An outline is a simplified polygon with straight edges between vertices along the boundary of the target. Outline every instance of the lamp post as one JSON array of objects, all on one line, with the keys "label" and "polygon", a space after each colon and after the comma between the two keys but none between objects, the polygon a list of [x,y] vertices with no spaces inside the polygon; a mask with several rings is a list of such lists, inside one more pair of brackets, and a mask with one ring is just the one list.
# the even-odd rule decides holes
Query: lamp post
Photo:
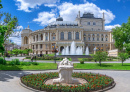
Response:
[{"label": "lamp post", "polygon": [[56,53],[58,52],[57,47],[58,46],[54,47],[56,46],[52,46],[53,49],[52,52],[55,53],[55,59],[54,60],[56,64]]}]

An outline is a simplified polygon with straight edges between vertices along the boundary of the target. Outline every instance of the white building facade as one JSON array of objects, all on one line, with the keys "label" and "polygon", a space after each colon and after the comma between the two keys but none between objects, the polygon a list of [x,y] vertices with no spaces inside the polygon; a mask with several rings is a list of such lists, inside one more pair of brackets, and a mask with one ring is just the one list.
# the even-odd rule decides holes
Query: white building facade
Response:
[{"label": "white building facade", "polygon": [[49,24],[43,29],[38,30],[34,31],[30,30],[29,25],[27,29],[22,30],[21,37],[22,37],[21,48],[24,49],[31,49],[33,50],[33,54],[51,54],[52,52],[52,46],[56,46],[59,52],[60,52],[65,48],[68,46],[69,46],[69,50],[71,49],[70,46],[73,40],[74,41],[75,41],[77,47],[82,46],[84,52],[87,45],[91,54],[92,53],[95,52],[92,50],[96,47],[98,49],[105,51],[111,50],[115,49],[114,44],[114,42],[112,38],[112,34],[111,30],[105,30],[104,25],[105,25],[104,12],[102,18],[95,18],[93,14],[89,13],[84,13],[82,17],[80,17],[80,10],[79,13],[75,20],[76,21],[63,21],[63,18],[59,16],[56,20],[56,21]]}]

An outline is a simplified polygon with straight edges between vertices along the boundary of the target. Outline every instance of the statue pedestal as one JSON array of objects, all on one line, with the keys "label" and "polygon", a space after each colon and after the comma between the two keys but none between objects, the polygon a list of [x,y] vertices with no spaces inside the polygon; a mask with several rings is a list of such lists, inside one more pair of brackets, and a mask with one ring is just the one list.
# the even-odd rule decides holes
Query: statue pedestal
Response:
[{"label": "statue pedestal", "polygon": [[[59,78],[57,79],[53,79],[53,84],[62,83],[74,84],[78,84],[80,82],[76,79],[74,79],[72,78],[73,66],[71,64],[67,64],[65,60],[65,65],[63,61],[61,64],[61,65],[58,66],[59,72]],[[63,63],[64,64],[62,64],[62,63]]]}]

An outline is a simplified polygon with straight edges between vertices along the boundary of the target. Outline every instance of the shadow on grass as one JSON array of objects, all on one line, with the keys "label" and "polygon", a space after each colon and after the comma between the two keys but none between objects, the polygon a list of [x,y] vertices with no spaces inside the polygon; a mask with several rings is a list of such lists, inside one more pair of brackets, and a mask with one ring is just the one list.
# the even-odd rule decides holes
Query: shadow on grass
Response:
[{"label": "shadow on grass", "polygon": [[[22,70],[23,69],[19,67],[14,65],[15,66],[7,65],[0,65],[0,83],[1,81],[4,82],[9,82],[10,79],[14,79],[14,77],[20,77],[24,75],[29,74],[29,72],[20,71],[18,70]],[[17,69],[18,71],[16,71]]]},{"label": "shadow on grass", "polygon": [[[114,65],[102,64],[101,63],[101,67],[112,67]],[[97,64],[97,66],[100,66],[100,64]]]}]

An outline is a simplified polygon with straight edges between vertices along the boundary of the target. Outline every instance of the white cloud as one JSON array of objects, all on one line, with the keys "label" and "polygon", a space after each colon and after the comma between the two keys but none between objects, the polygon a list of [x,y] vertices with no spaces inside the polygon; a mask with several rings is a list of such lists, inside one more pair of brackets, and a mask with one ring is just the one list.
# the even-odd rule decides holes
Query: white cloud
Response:
[{"label": "white cloud", "polygon": [[54,13],[50,12],[42,12],[38,14],[38,18],[33,19],[33,21],[37,22],[41,24],[43,26],[47,25],[47,24],[52,22],[56,20],[56,17]]},{"label": "white cloud", "polygon": [[17,26],[17,28],[15,29],[22,30],[23,28],[23,26]]},{"label": "white cloud", "polygon": [[71,21],[75,20],[75,19],[77,15],[79,10],[80,10],[81,14],[80,15],[82,16],[84,12],[89,12],[93,13],[95,17],[102,18],[103,14],[102,16],[103,11],[105,14],[105,23],[107,24],[111,22],[115,17],[115,15],[113,15],[113,13],[109,10],[107,10],[101,9],[94,4],[92,3],[86,2],[88,3],[82,4],[78,4],[80,5],[75,4],[75,5],[71,3],[63,3],[62,5],[58,6],[58,7],[60,14],[64,19],[64,20]]},{"label": "white cloud", "polygon": [[120,0],[116,0],[119,2],[120,2]]},{"label": "white cloud", "polygon": [[115,25],[111,25],[105,26],[105,30],[111,30],[111,29],[116,27],[120,27],[122,25],[117,24]]},{"label": "white cloud", "polygon": [[92,3],[87,2],[84,4],[76,4],[70,3],[64,2],[66,3],[63,3],[60,5],[51,10],[51,12],[41,12],[38,14],[38,18],[35,18],[33,21],[40,23],[42,26],[46,25],[51,22],[54,21],[55,21],[57,15],[56,11],[59,11],[59,15],[60,14],[64,21],[74,21],[77,16],[79,9],[80,11],[80,15],[82,16],[84,12],[89,12],[93,13],[96,18],[102,18],[103,16],[102,12],[103,13],[104,11],[105,15],[105,22],[106,24],[111,23],[112,20],[114,20],[115,16],[110,10],[105,10],[100,8],[94,4]]},{"label": "white cloud", "polygon": [[26,12],[31,12],[31,9],[36,8],[36,9],[40,7],[38,6],[41,6],[43,4],[52,4],[60,1],[58,0],[15,0],[16,2],[17,7],[18,5],[18,10],[22,10]]},{"label": "white cloud", "polygon": [[49,8],[56,7],[58,6],[55,4],[44,4],[44,6],[51,7]]}]

